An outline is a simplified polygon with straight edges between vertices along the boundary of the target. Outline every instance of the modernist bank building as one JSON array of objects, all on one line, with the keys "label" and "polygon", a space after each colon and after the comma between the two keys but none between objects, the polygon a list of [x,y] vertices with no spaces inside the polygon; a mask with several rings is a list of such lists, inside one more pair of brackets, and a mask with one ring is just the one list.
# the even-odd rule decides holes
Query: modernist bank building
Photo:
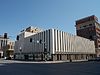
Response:
[{"label": "modernist bank building", "polygon": [[77,36],[61,31],[55,29],[51,29],[45,30],[43,31],[37,28],[34,28],[30,27],[26,29],[20,33],[17,37],[17,39],[15,43],[15,48],[14,57],[15,59],[28,60],[55,60],[53,61],[60,60],[65,60],[63,61],[70,60],[84,60],[95,57],[95,49],[94,42],[88,39],[87,39]]}]

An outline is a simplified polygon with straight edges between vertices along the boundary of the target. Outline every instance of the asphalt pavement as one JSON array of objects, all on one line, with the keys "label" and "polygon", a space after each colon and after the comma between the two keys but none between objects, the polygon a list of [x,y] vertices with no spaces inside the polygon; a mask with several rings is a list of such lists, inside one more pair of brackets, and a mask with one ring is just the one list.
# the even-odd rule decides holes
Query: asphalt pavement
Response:
[{"label": "asphalt pavement", "polygon": [[[64,62],[56,63],[58,62],[54,63],[46,63],[40,62],[42,63],[35,63],[37,62],[33,63],[28,62],[26,63],[21,63],[24,61],[14,61],[16,62],[9,60],[0,60],[0,75],[100,75],[100,62],[95,62],[97,61],[93,62]],[[7,63],[4,63],[5,62]]]}]

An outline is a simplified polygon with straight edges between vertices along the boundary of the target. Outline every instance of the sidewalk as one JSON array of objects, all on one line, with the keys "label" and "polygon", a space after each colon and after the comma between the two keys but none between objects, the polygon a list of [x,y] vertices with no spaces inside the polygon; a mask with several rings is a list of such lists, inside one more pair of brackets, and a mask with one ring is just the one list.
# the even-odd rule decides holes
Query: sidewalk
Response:
[{"label": "sidewalk", "polygon": [[[71,62],[69,60],[67,61],[24,61],[14,60],[10,60],[0,59],[0,63],[60,63]],[[81,62],[86,61],[88,60],[72,60],[72,62]]]},{"label": "sidewalk", "polygon": [[67,61],[38,61],[40,62],[36,61],[20,61],[10,60],[6,60],[4,61],[0,61],[0,63],[62,63]]},{"label": "sidewalk", "polygon": [[70,62],[68,61],[24,61],[12,60],[8,60],[0,59],[0,63],[59,63]]}]

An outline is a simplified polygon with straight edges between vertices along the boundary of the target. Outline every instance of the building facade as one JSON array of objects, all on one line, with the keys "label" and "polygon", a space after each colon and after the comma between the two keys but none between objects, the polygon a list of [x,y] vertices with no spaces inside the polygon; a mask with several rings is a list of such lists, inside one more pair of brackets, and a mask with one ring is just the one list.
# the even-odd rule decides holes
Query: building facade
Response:
[{"label": "building facade", "polygon": [[[83,38],[73,35],[69,34],[65,32],[54,29],[49,29],[44,31],[43,31],[36,33],[37,34],[26,32],[28,31],[20,32],[22,33],[18,35],[19,37],[20,38],[16,40],[15,45],[15,51],[14,53],[15,59],[32,60],[56,60],[54,61],[59,60],[78,60],[92,58],[95,56],[95,49],[94,42],[87,39]],[[30,37],[29,35],[30,33]]]},{"label": "building facade", "polygon": [[7,57],[7,58],[12,57],[13,57],[14,49],[14,41],[10,40],[7,35],[7,33],[3,33],[5,34],[2,36],[0,36],[0,58]]},{"label": "building facade", "polygon": [[94,41],[95,43],[95,45],[96,53],[99,58],[100,54],[100,25],[98,21],[98,19],[95,15],[91,15],[93,16],[90,16],[80,19],[76,21],[76,31],[77,35],[83,37]]},{"label": "building facade", "polygon": [[13,41],[9,39],[8,38],[7,43],[6,45],[2,47],[3,53],[3,57],[6,57],[8,59],[12,59],[14,55],[14,45],[15,45],[14,41]]}]

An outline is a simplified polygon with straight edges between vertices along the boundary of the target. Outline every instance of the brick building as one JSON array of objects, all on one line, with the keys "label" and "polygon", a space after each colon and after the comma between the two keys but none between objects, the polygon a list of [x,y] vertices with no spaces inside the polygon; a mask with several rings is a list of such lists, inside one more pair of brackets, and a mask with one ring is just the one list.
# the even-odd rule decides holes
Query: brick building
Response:
[{"label": "brick building", "polygon": [[100,57],[100,22],[99,24],[98,19],[95,15],[91,15],[93,16],[90,16],[80,19],[76,21],[76,34],[79,36],[92,40],[94,40],[95,44],[95,49],[98,57],[99,55]]}]

